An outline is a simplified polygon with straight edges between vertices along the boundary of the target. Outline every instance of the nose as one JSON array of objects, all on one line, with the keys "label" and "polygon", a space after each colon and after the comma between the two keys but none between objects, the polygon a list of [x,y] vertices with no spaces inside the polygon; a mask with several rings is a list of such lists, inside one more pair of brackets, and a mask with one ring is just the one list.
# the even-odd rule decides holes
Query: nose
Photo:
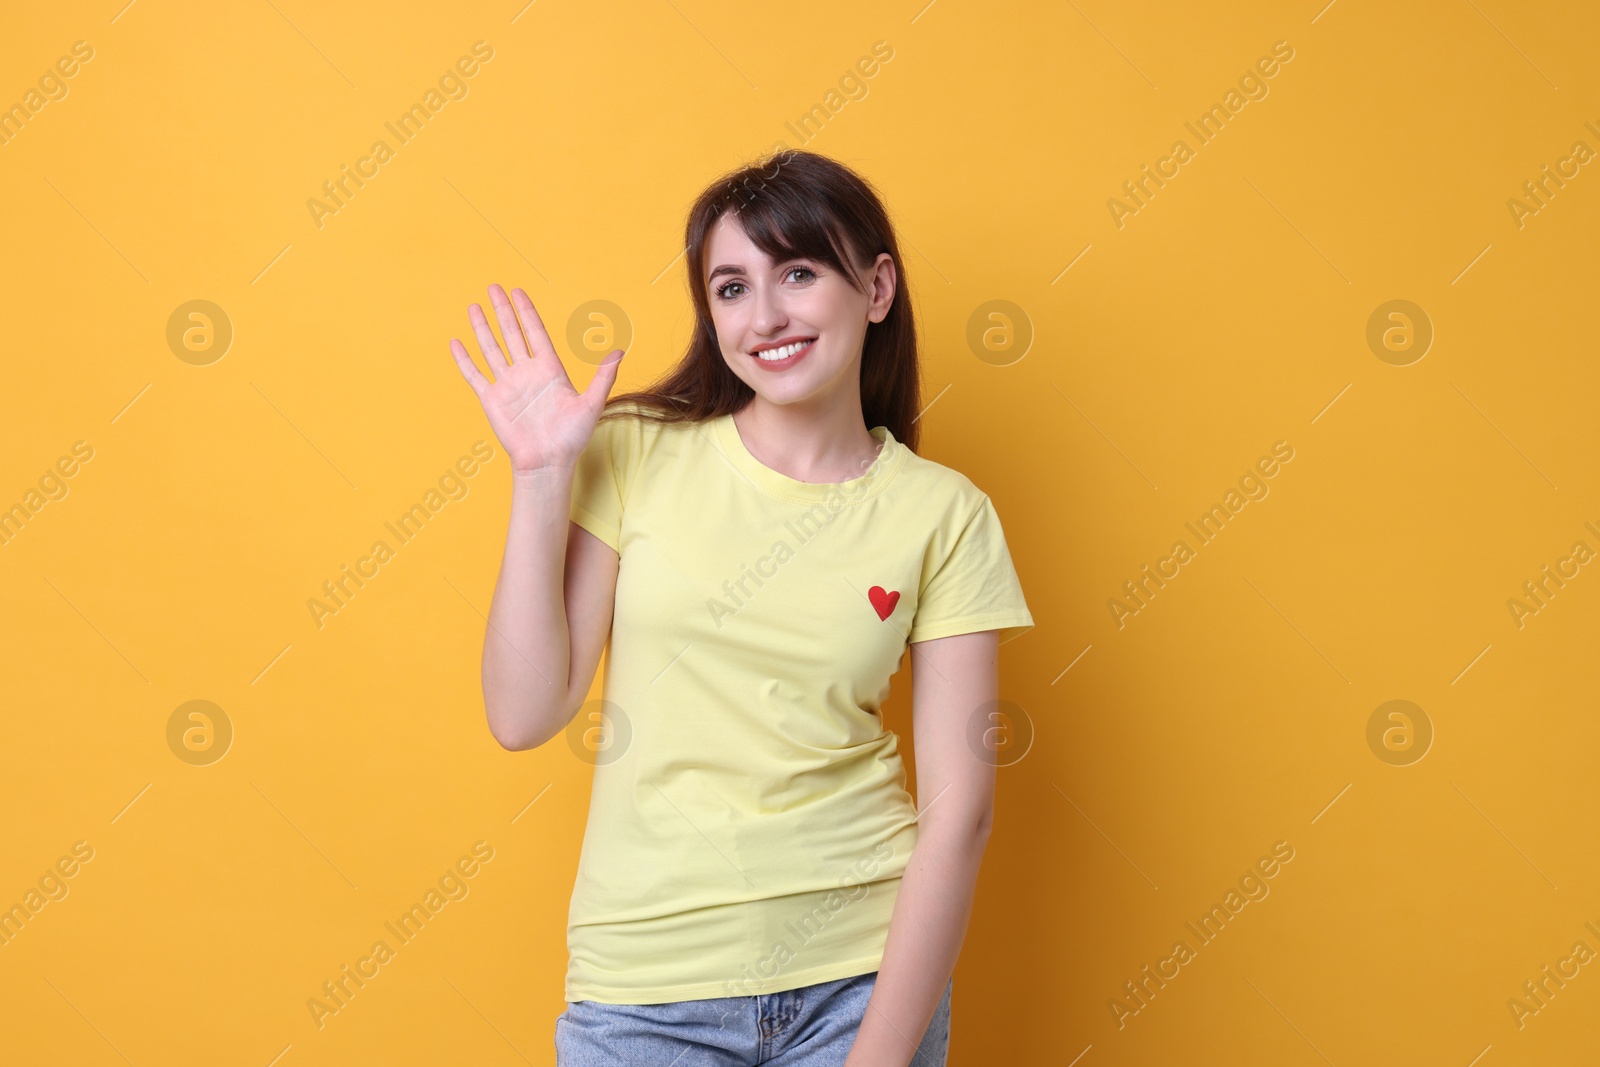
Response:
[{"label": "nose", "polygon": [[782,304],[782,297],[776,286],[757,285],[754,295],[754,310],[752,322],[752,328],[760,334],[772,335],[787,323],[787,316]]}]

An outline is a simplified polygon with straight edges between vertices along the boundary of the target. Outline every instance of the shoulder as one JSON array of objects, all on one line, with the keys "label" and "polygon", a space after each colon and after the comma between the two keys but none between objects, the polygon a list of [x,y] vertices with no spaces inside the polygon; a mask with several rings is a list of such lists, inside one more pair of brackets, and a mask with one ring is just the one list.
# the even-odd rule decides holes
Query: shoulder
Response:
[{"label": "shoulder", "polygon": [[937,511],[942,522],[960,527],[988,502],[988,497],[968,476],[954,468],[916,454],[907,449],[899,477],[904,483],[899,487],[927,507]]},{"label": "shoulder", "polygon": [[705,439],[703,423],[691,420],[671,420],[661,417],[660,410],[636,400],[609,401],[597,423],[587,451],[610,454],[613,462],[620,469],[637,467],[644,464],[669,463],[698,448]]}]

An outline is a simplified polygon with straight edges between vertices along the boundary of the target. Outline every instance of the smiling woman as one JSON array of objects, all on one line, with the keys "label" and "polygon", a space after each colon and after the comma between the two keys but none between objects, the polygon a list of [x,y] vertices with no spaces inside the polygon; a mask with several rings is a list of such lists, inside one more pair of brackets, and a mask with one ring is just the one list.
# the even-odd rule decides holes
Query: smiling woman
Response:
[{"label": "smiling woman", "polygon": [[[609,641],[591,803],[568,916],[567,1010],[555,1022],[562,1067],[673,1061],[721,1049],[717,1064],[943,1065],[955,966],[992,817],[995,762],[968,742],[970,721],[998,698],[997,646],[1033,627],[993,502],[961,473],[917,455],[920,366],[910,297],[890,216],[869,183],[833,159],[794,150],[714,180],[688,211],[685,258],[696,321],[686,354],[657,383],[607,401],[621,362],[614,350],[579,395],[525,292],[489,288],[507,347],[503,351],[477,304],[468,313],[496,381],[489,384],[457,340],[451,352],[513,463],[511,525],[485,636],[482,679],[489,729],[506,749],[533,749],[571,728]],[[880,716],[891,682],[912,648],[914,730],[922,811],[909,793],[898,738]]]}]

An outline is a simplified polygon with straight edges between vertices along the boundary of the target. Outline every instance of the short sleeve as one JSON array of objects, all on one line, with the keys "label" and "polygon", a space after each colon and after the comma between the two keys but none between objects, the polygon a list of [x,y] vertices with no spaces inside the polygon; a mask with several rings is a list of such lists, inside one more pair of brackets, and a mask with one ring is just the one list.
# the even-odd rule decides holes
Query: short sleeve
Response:
[{"label": "short sleeve", "polygon": [[570,515],[571,521],[593,534],[619,554],[621,550],[621,523],[632,475],[637,466],[641,450],[641,417],[632,413],[598,420],[593,436],[580,456],[574,472]]},{"label": "short sleeve", "polygon": [[945,558],[925,560],[917,607],[908,639],[909,643],[992,629],[1000,630],[999,640],[1002,644],[1034,627],[997,513],[986,495],[957,536]]}]

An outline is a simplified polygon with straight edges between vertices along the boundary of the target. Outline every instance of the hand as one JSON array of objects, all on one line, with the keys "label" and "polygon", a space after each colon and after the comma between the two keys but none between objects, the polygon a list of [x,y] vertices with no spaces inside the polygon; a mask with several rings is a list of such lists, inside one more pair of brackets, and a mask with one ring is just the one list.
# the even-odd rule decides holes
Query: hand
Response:
[{"label": "hand", "polygon": [[469,319],[495,381],[486,380],[459,339],[451,338],[450,350],[460,371],[477,396],[493,430],[511,460],[514,474],[574,466],[593,433],[617,375],[623,350],[614,349],[598,367],[587,390],[580,394],[573,386],[528,295],[518,287],[509,299],[501,285],[491,284],[489,291],[510,356],[507,361],[478,303],[469,306]]}]

